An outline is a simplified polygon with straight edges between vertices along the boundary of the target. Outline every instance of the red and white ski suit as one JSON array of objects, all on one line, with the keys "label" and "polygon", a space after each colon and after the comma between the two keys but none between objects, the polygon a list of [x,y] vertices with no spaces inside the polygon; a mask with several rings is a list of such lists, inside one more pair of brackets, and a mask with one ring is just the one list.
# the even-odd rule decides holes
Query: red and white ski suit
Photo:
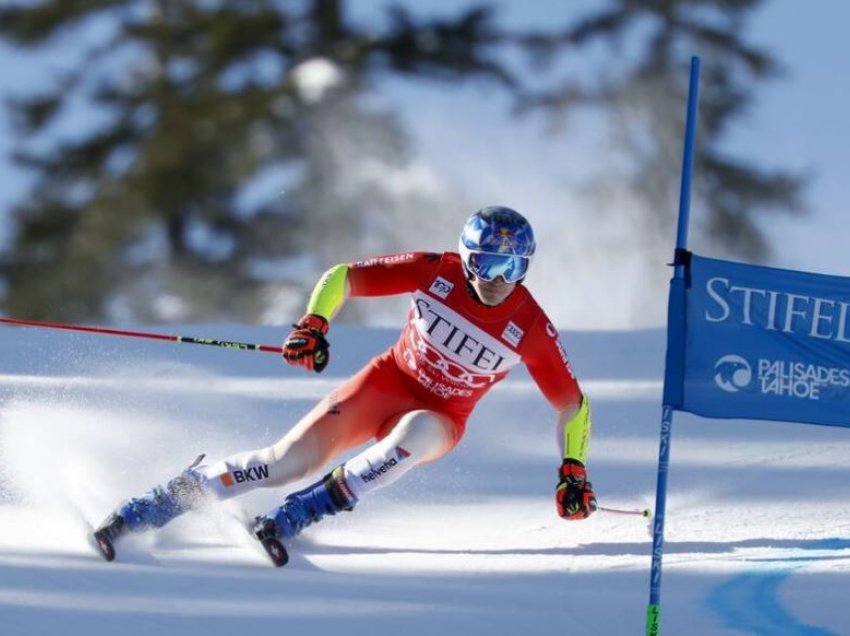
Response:
[{"label": "red and white ski suit", "polygon": [[375,359],[390,358],[401,378],[406,393],[429,408],[449,415],[457,425],[459,435],[476,403],[517,364],[523,362],[547,399],[559,411],[580,404],[581,394],[556,330],[527,289],[522,284],[500,305],[493,307],[478,302],[468,293],[466,278],[459,256],[454,253],[407,253],[365,260],[349,266],[350,297],[382,296],[407,292],[411,294],[411,309],[400,337],[391,350]]},{"label": "red and white ski suit", "polygon": [[[349,298],[411,293],[411,309],[398,341],[323,399],[277,443],[265,449],[239,454],[205,469],[208,476],[231,482],[217,489],[226,497],[235,481],[226,474],[260,465],[268,466],[266,483],[253,485],[282,485],[319,471],[336,456],[373,439],[382,440],[392,433],[394,437],[381,454],[369,456],[351,469],[354,473],[381,474],[380,467],[414,454],[415,463],[431,461],[449,451],[459,441],[475,404],[515,366],[522,362],[556,412],[579,408],[582,395],[554,326],[526,288],[520,284],[499,306],[487,306],[474,299],[468,290],[466,276],[458,254],[413,252],[373,258],[348,265]],[[424,415],[419,423],[410,414]]]}]

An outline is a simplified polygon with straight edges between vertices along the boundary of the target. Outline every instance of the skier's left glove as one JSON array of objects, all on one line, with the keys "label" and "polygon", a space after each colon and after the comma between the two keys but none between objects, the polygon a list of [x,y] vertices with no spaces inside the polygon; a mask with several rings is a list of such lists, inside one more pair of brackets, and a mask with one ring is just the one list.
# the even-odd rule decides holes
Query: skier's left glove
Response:
[{"label": "skier's left glove", "polygon": [[325,336],[328,331],[328,321],[323,317],[316,314],[308,314],[300,319],[297,324],[293,325],[294,329],[287,337],[283,344],[283,358],[290,365],[303,367],[310,371],[321,372],[325,369],[329,361],[329,344]]},{"label": "skier's left glove", "polygon": [[559,471],[560,479],[556,491],[556,503],[559,516],[567,520],[580,520],[586,518],[597,509],[597,502],[591,483],[587,481],[586,469],[582,462],[572,459],[564,459]]}]

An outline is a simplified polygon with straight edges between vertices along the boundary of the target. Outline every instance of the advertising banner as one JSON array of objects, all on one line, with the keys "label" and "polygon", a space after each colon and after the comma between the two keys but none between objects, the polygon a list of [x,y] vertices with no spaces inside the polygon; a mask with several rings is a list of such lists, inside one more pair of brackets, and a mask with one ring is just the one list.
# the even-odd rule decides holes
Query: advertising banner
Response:
[{"label": "advertising banner", "polygon": [[665,405],[707,417],[779,420],[850,427],[850,278],[791,271],[705,258],[689,254],[685,277],[670,296],[667,376],[665,380]]}]

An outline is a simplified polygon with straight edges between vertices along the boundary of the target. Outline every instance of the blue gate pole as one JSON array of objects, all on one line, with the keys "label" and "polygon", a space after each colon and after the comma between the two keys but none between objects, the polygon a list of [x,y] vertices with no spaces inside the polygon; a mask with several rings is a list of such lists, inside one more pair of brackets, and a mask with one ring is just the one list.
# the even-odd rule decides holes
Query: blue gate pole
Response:
[{"label": "blue gate pole", "polygon": [[665,513],[674,404],[667,397],[675,393],[675,388],[667,386],[674,381],[682,387],[684,367],[684,318],[682,314],[684,310],[685,266],[680,256],[687,248],[688,229],[699,88],[700,60],[697,56],[691,58],[689,89],[681,181],[674,275],[671,281],[670,302],[668,313],[668,349],[660,437],[653,536],[649,602],[646,617],[646,636],[656,636],[660,634],[660,606]]}]

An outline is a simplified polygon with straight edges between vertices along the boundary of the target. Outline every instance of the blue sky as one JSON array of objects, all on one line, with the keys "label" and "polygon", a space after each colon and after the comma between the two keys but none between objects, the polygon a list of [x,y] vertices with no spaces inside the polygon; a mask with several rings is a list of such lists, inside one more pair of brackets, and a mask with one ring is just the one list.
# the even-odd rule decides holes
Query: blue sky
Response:
[{"label": "blue sky", "polygon": [[803,171],[811,177],[807,193],[811,215],[800,221],[792,220],[776,223],[772,230],[777,252],[773,260],[779,265],[850,275],[850,223],[850,181],[847,177],[850,160],[847,149],[850,138],[850,91],[846,79],[850,70],[850,47],[846,26],[850,17],[850,5],[838,0],[829,0],[802,7],[801,3],[790,0],[774,0],[752,22],[752,33],[756,41],[775,51],[787,70],[786,77],[762,89],[752,116],[738,125],[731,142],[743,151],[759,154],[770,159],[769,164],[786,165]]}]

